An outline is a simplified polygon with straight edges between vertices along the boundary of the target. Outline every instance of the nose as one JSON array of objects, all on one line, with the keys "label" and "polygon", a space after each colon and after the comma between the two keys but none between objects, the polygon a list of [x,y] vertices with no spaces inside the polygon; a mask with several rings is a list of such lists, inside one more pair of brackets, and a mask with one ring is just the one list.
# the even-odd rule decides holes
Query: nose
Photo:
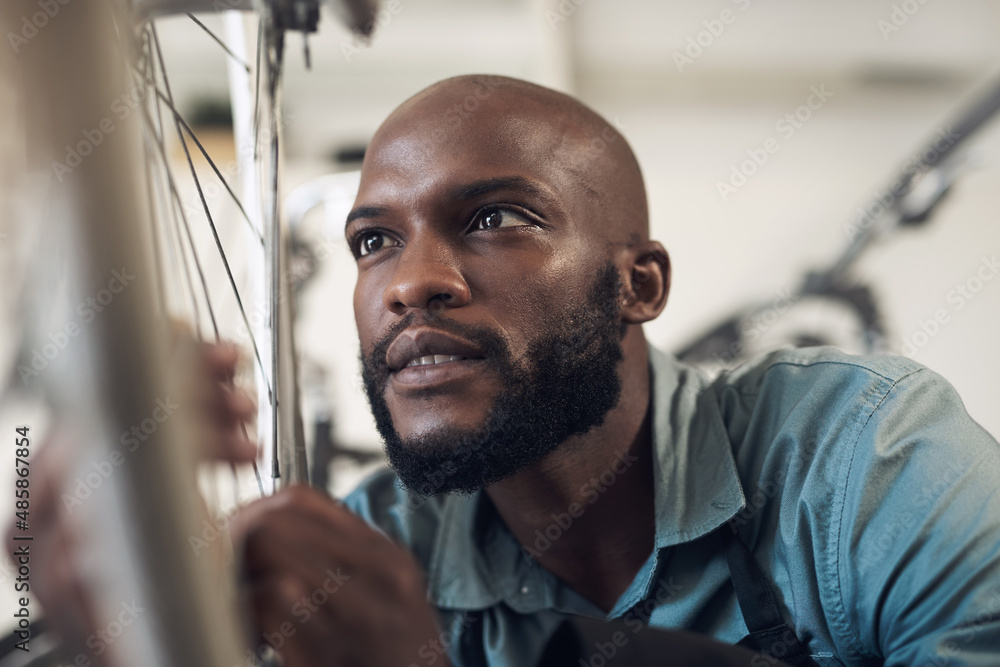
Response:
[{"label": "nose", "polygon": [[450,248],[438,239],[412,240],[402,252],[392,276],[383,293],[384,306],[394,314],[401,315],[412,309],[424,309],[431,310],[460,307],[468,304],[471,298],[470,289]]}]

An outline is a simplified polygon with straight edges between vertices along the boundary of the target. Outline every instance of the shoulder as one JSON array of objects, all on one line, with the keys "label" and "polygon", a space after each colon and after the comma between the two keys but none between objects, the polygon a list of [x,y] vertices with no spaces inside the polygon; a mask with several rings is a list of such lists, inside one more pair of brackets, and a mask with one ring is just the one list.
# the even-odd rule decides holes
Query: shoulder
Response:
[{"label": "shoulder", "polygon": [[[916,362],[896,355],[852,355],[831,347],[783,349],[759,356],[734,369],[720,374],[708,388],[715,396],[732,437],[738,436],[756,420],[773,426],[798,427],[812,432],[813,437],[836,434],[839,440],[856,438],[873,417],[877,419],[901,407],[911,395],[933,393],[948,395],[947,405],[965,411],[953,388],[944,378]],[[891,395],[899,400],[885,402]]]},{"label": "shoulder", "polygon": [[745,393],[758,393],[774,388],[778,384],[794,383],[798,386],[818,385],[822,386],[828,383],[852,379],[875,381],[879,385],[891,385],[915,373],[923,373],[928,381],[944,381],[940,377],[918,363],[907,358],[891,354],[861,355],[849,354],[833,347],[811,347],[807,348],[787,348],[761,355],[728,372],[721,375],[717,384]]},{"label": "shoulder", "polygon": [[835,468],[836,473],[828,477],[830,482],[865,484],[865,477],[886,475],[927,477],[941,473],[941,461],[995,461],[999,449],[996,440],[969,416],[956,390],[945,378],[915,361],[895,355],[851,355],[830,346],[782,350],[762,355],[732,370],[721,373],[706,389],[716,400],[737,459],[759,461],[776,455],[786,463],[797,458],[801,463]]},{"label": "shoulder", "polygon": [[[824,425],[835,429],[841,439],[850,433],[859,438],[863,434],[880,442],[905,437],[907,433],[928,432],[932,425],[950,427],[952,437],[935,439],[938,447],[957,446],[961,437],[965,448],[981,445],[992,448],[996,443],[968,414],[955,388],[941,375],[910,359],[895,355],[851,355],[830,346],[781,350],[760,356],[733,370],[720,375],[709,388],[715,393],[724,412],[738,406],[760,416],[767,415],[786,420],[808,419],[817,435],[822,434]],[[938,437],[945,433],[934,431]]]},{"label": "shoulder", "polygon": [[[747,508],[735,520],[766,543],[772,553],[760,556],[779,581],[785,578],[784,600],[803,622],[828,625],[843,655],[886,656],[910,649],[907,637],[914,626],[935,630],[957,626],[984,601],[985,591],[996,584],[1000,506],[995,480],[1000,476],[1000,444],[969,416],[956,390],[941,376],[913,360],[891,355],[855,356],[830,348],[787,349],[761,356],[716,378],[706,391],[714,392],[747,493]],[[813,572],[811,583],[803,583],[800,572]],[[898,664],[917,664],[908,658]]]},{"label": "shoulder", "polygon": [[941,461],[993,461],[999,449],[995,440],[968,414],[956,390],[945,378],[915,361],[895,355],[851,355],[830,347],[787,349],[766,354],[716,378],[707,390],[715,395],[737,459],[759,461],[777,455],[778,460],[832,469],[826,480],[861,494],[867,479],[889,475],[923,480],[940,472]]}]

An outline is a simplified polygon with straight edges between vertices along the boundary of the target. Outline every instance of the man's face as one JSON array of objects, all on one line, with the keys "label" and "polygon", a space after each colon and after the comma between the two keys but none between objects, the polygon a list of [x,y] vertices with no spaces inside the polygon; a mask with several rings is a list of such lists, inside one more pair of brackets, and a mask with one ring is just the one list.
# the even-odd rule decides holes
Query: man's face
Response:
[{"label": "man's face", "polygon": [[[604,241],[595,233],[586,193],[567,165],[573,162],[558,126],[537,121],[538,110],[519,110],[513,101],[484,87],[433,97],[391,118],[375,137],[364,164],[358,198],[345,231],[359,268],[354,302],[369,397],[391,461],[405,483],[424,490],[466,490],[495,481],[540,458],[567,437],[598,424],[618,399],[621,324],[617,308],[621,283]],[[419,478],[433,468],[447,467],[492,467],[491,471],[472,470],[429,485]],[[480,101],[463,116],[449,111],[471,96]],[[485,459],[464,450],[487,450]]]}]

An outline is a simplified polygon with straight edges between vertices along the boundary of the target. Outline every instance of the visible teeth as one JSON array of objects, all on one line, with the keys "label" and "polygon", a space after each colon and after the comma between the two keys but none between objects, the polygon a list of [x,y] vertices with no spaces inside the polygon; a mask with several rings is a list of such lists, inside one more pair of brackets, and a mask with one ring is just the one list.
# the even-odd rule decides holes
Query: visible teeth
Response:
[{"label": "visible teeth", "polygon": [[458,355],[426,355],[412,360],[407,364],[407,367],[438,364],[453,361],[460,361],[466,358]]}]

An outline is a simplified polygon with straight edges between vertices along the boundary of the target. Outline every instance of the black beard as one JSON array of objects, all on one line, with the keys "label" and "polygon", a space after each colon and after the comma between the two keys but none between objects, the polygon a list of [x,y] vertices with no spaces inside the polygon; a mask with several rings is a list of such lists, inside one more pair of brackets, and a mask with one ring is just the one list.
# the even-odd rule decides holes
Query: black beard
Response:
[{"label": "black beard", "polygon": [[406,488],[422,496],[453,492],[468,494],[515,474],[551,453],[568,437],[584,433],[602,424],[607,413],[617,404],[622,388],[617,366],[623,358],[621,342],[626,327],[620,320],[621,283],[615,265],[610,263],[599,272],[586,303],[554,318],[542,330],[548,332],[529,346],[526,368],[514,362],[506,339],[491,329],[460,324],[428,312],[423,320],[439,329],[454,333],[481,348],[487,361],[498,374],[504,387],[481,428],[462,430],[445,428],[403,440],[395,428],[384,395],[389,376],[385,353],[396,336],[413,322],[410,316],[397,323],[377,342],[370,356],[362,355],[362,378],[377,427],[383,439],[388,461]]}]

